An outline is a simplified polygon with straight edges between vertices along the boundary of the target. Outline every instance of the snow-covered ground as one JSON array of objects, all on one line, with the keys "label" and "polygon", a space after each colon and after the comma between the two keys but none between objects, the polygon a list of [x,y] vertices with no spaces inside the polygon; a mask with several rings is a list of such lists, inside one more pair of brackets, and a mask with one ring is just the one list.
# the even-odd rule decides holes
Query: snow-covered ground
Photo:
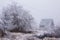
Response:
[{"label": "snow-covered ground", "polygon": [[[34,37],[33,38],[34,33],[29,34],[31,33],[24,34],[26,33],[10,33],[10,34],[2,38],[0,38],[0,40],[41,40],[43,39],[41,39]],[[60,38],[44,38],[43,40],[60,40]]]}]

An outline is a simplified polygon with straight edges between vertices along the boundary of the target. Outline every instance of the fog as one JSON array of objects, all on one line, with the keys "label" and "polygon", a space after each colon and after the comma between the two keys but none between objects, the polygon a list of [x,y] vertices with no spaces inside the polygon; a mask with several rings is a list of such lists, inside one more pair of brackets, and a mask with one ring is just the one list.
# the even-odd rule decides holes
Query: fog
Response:
[{"label": "fog", "polygon": [[50,18],[54,19],[54,22],[57,26],[60,22],[60,0],[0,0],[0,13],[2,10],[1,9],[9,3],[13,2],[14,1],[18,3],[23,6],[24,9],[28,11],[29,11],[30,14],[34,17],[36,22],[39,24],[41,20],[41,19]]}]

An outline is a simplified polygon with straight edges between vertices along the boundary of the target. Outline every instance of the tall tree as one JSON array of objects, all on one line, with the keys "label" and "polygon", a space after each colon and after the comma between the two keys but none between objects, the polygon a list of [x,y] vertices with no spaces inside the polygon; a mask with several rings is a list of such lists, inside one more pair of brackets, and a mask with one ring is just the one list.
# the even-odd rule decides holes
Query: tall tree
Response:
[{"label": "tall tree", "polygon": [[3,10],[2,15],[3,13],[2,21],[3,19],[5,29],[11,31],[31,31],[32,27],[33,19],[32,15],[31,15],[20,6],[16,4],[12,4],[8,6],[9,7],[3,8]]}]

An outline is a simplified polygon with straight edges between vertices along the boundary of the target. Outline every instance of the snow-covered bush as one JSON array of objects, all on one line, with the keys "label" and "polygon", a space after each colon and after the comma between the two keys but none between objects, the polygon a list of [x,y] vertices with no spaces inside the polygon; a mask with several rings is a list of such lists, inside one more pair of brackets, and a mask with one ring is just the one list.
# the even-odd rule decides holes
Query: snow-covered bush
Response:
[{"label": "snow-covered bush", "polygon": [[0,17],[0,37],[4,36],[5,34],[5,32],[3,22]]}]

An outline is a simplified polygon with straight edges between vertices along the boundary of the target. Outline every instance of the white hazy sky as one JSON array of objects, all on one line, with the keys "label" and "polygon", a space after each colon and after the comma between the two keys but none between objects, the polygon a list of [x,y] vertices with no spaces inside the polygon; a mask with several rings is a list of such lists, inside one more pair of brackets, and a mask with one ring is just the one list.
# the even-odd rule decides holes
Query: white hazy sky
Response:
[{"label": "white hazy sky", "polygon": [[2,7],[11,2],[11,1],[15,1],[19,3],[19,4],[23,6],[23,8],[31,12],[29,13],[32,14],[35,19],[36,22],[39,23],[40,23],[40,20],[44,18],[50,18],[54,19],[55,24],[59,24],[60,22],[60,0],[0,0],[0,12],[2,8]]}]

